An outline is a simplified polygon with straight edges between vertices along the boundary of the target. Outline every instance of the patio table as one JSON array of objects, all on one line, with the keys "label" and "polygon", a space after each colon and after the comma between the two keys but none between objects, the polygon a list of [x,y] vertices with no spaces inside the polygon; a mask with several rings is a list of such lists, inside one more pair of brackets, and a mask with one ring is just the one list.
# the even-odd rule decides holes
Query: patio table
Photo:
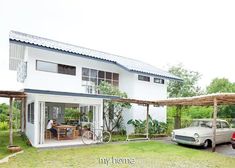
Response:
[{"label": "patio table", "polygon": [[54,127],[57,131],[57,140],[60,140],[61,139],[60,135],[60,131],[63,130],[65,130],[65,135],[67,138],[67,130],[68,128],[72,129],[72,139],[76,138],[75,137],[75,132],[76,126],[66,125],[57,125],[59,126],[54,126]]}]

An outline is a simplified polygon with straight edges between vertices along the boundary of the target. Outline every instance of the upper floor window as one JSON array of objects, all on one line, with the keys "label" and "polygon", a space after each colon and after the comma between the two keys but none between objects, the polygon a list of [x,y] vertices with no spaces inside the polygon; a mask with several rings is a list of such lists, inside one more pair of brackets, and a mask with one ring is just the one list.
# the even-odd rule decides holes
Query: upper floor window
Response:
[{"label": "upper floor window", "polygon": [[42,71],[51,72],[65,74],[72,75],[76,75],[76,68],[75,66],[71,66],[62,64],[60,64],[49,62],[37,60],[36,63],[36,69]]},{"label": "upper floor window", "polygon": [[102,71],[93,69],[86,68],[82,68],[82,85],[84,88],[86,93],[90,93],[94,94],[99,92],[97,91],[96,87],[103,81],[105,81],[109,83],[114,86],[118,87],[119,83],[119,74],[115,73]]},{"label": "upper floor window", "polygon": [[151,82],[150,81],[150,77],[148,76],[138,75],[138,80],[145,81]]},{"label": "upper floor window", "polygon": [[164,84],[165,81],[163,80],[165,79],[155,78],[154,79],[154,83]]}]

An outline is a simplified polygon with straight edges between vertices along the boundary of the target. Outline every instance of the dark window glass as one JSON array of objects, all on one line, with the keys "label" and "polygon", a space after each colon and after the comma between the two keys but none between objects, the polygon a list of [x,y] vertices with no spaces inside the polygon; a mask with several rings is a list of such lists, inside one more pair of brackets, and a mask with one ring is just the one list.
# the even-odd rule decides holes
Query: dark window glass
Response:
[{"label": "dark window glass", "polygon": [[156,78],[154,78],[154,83],[164,84],[164,79]]},{"label": "dark window glass", "polygon": [[149,82],[150,81],[150,77],[148,76],[138,75],[138,80],[144,81],[148,81]]},{"label": "dark window glass", "polygon": [[34,123],[34,103],[31,103],[31,111],[30,109],[31,113],[30,120],[32,121],[30,121],[33,125]]},{"label": "dark window glass", "polygon": [[28,104],[27,108],[28,106],[28,115],[27,116],[28,122],[34,124],[34,103],[30,103],[32,104]]},{"label": "dark window glass", "polygon": [[89,77],[83,76],[82,79],[84,81],[89,81]]},{"label": "dark window glass", "polygon": [[90,70],[90,74],[91,72],[90,76],[94,78],[97,78],[97,70],[91,69]]},{"label": "dark window glass", "polygon": [[98,85],[103,81],[105,80],[103,79],[98,79]]},{"label": "dark window glass", "polygon": [[104,78],[104,71],[99,71],[98,74],[99,79],[100,78]]},{"label": "dark window glass", "polygon": [[64,74],[75,75],[76,75],[76,67],[72,66],[65,65],[61,64],[58,64],[58,73]]},{"label": "dark window glass", "polygon": [[36,70],[44,71],[49,72],[59,73],[63,74],[76,75],[76,67],[74,66],[65,65],[61,64],[54,63],[43,61],[37,60],[36,63]]},{"label": "dark window glass", "polygon": [[217,128],[221,128],[221,123],[220,122],[216,122],[216,126]]},{"label": "dark window glass", "polygon": [[118,81],[113,81],[113,86],[114,86],[118,87],[119,85]]},{"label": "dark window glass", "polygon": [[112,81],[110,80],[106,80],[107,83],[112,84]]},{"label": "dark window glass", "polygon": [[89,69],[87,68],[82,68],[82,76],[89,76]]},{"label": "dark window glass", "polygon": [[30,113],[31,109],[30,108],[30,104],[28,104],[28,110],[27,119],[29,123],[30,121]]},{"label": "dark window glass", "polygon": [[225,122],[221,122],[222,128],[229,128],[229,125]]},{"label": "dark window glass", "polygon": [[97,78],[90,78],[90,82],[91,81],[93,85],[97,85]]},{"label": "dark window glass", "polygon": [[112,77],[112,73],[108,72],[106,72],[106,79],[110,79],[111,81]]},{"label": "dark window glass", "polygon": [[119,74],[115,73],[113,73],[113,80],[119,80]]}]

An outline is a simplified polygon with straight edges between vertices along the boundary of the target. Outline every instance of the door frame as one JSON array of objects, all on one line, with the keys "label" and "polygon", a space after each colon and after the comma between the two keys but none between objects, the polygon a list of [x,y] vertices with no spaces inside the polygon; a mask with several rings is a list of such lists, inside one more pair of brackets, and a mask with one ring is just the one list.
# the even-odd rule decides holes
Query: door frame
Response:
[{"label": "door frame", "polygon": [[39,110],[38,108],[39,116],[39,144],[44,144],[45,138],[45,102],[41,102],[40,100],[39,105]]}]

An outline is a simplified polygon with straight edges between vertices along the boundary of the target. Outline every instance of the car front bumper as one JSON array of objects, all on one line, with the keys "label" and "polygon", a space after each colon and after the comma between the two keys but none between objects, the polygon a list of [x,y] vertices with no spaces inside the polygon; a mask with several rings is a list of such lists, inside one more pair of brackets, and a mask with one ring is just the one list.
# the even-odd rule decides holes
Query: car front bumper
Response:
[{"label": "car front bumper", "polygon": [[198,146],[202,146],[204,142],[205,141],[201,141],[199,138],[195,138],[195,141],[191,141],[179,139],[176,139],[172,137],[171,141],[172,140],[174,142],[181,144],[189,145]]}]

